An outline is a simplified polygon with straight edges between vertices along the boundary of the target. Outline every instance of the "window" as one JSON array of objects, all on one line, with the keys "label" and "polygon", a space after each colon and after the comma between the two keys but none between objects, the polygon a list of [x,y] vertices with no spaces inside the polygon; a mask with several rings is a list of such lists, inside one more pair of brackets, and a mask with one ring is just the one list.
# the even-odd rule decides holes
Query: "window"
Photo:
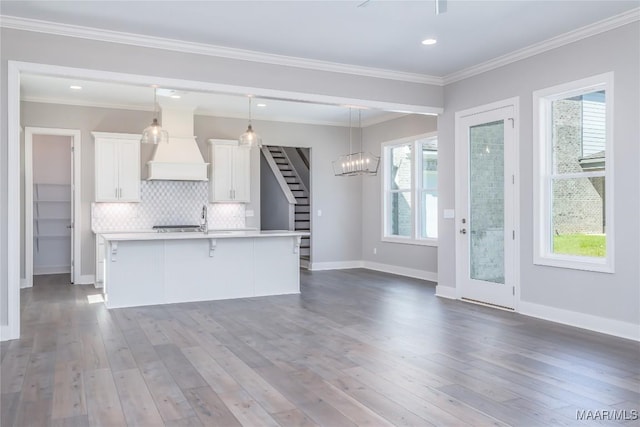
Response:
[{"label": "window", "polygon": [[534,169],[536,189],[534,218],[535,226],[535,264],[608,272],[613,272],[613,210],[611,169],[612,149],[612,127],[613,77],[610,73],[535,92],[534,97],[534,142],[539,148],[535,161]]},{"label": "window", "polygon": [[383,144],[383,181],[384,185],[383,210],[383,240],[404,243],[416,244],[435,245],[438,231],[437,186],[438,182],[437,167],[437,138],[432,135],[390,142]]}]

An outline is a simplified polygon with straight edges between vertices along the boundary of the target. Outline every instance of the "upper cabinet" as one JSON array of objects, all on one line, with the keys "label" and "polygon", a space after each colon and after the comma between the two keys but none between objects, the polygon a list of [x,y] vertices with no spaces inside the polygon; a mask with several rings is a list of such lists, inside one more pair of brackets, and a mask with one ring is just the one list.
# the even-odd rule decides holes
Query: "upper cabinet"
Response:
[{"label": "upper cabinet", "polygon": [[95,143],[95,202],[140,202],[140,135],[129,134],[93,132]]},{"label": "upper cabinet", "polygon": [[239,146],[237,140],[225,140],[209,139],[210,161],[211,165],[209,193],[211,202],[224,202],[247,203],[250,201],[250,159],[251,151],[249,147]]}]

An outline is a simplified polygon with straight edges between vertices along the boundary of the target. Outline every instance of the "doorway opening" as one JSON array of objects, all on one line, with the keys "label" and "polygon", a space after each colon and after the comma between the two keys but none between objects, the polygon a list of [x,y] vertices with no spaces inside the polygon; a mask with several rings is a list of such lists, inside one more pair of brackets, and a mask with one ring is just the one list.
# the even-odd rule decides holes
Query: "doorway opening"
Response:
[{"label": "doorway opening", "polygon": [[80,248],[78,227],[79,223],[80,193],[80,166],[79,151],[81,135],[79,130],[25,127],[24,160],[25,179],[23,189],[25,204],[25,213],[23,217],[24,240],[21,265],[23,265],[21,287],[33,287],[34,276],[57,274],[67,275],[70,285],[80,280]]}]

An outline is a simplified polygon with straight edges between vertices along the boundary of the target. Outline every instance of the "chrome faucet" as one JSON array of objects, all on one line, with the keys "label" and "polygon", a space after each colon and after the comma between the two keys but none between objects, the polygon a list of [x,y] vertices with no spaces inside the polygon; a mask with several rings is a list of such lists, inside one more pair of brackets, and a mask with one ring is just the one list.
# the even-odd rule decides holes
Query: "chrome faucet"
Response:
[{"label": "chrome faucet", "polygon": [[207,204],[204,204],[202,210],[202,215],[200,229],[206,234],[208,234],[208,209]]}]

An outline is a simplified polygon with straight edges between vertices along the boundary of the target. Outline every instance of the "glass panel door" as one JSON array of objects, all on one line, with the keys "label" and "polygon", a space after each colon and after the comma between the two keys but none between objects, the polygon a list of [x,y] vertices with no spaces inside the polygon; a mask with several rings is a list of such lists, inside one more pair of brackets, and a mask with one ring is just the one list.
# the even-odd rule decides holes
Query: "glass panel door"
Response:
[{"label": "glass panel door", "polygon": [[511,309],[515,307],[516,271],[516,224],[515,220],[517,200],[515,178],[517,159],[514,104],[501,107],[490,106],[466,111],[464,115],[459,114],[456,119],[456,223],[457,227],[456,254],[456,281],[457,293],[460,298]]},{"label": "glass panel door", "polygon": [[469,127],[469,205],[470,255],[470,277],[473,279],[505,284],[504,256],[504,120]]}]

